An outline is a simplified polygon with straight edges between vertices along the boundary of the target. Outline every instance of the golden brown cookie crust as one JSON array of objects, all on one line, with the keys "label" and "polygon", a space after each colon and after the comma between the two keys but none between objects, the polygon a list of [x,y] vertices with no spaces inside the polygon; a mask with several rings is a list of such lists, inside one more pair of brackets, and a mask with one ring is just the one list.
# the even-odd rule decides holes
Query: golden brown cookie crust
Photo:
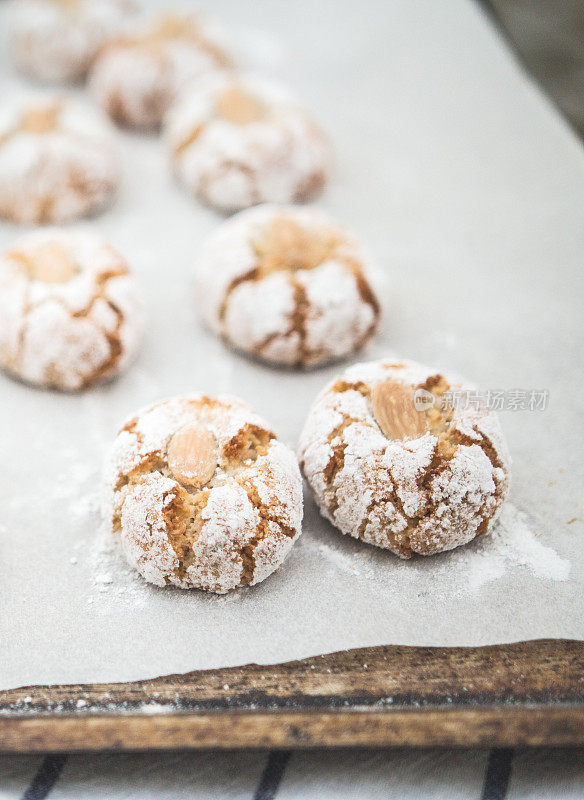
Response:
[{"label": "golden brown cookie crust", "polygon": [[[300,440],[299,459],[323,514],[344,533],[389,550],[406,559],[416,553],[428,555],[457,547],[488,531],[507,494],[510,459],[496,415],[487,409],[458,408],[447,401],[449,390],[465,391],[459,383],[413,362],[380,361],[354,365],[322,392],[310,411]],[[424,403],[417,409],[414,403],[420,392]]]},{"label": "golden brown cookie crust", "polygon": [[156,584],[202,589],[222,593],[239,586],[258,583],[278,568],[300,533],[302,514],[302,484],[295,456],[248,406],[233,398],[197,396],[168,399],[142,411],[121,429],[106,470],[106,513],[114,532],[120,535],[126,558],[148,581]]},{"label": "golden brown cookie crust", "polygon": [[12,374],[29,383],[69,391],[85,389],[120,372],[134,355],[140,341],[143,324],[143,311],[141,295],[123,257],[105,241],[87,232],[64,232],[55,231],[34,234],[21,240],[0,256],[0,365]]},{"label": "golden brown cookie crust", "polygon": [[45,97],[33,97],[7,107],[0,129],[0,217],[19,223],[45,224],[66,222],[94,213],[108,205],[113,199],[119,185],[120,169],[117,152],[109,122],[91,107],[81,102],[49,95]]},{"label": "golden brown cookie crust", "polygon": [[136,6],[132,0],[19,0],[11,5],[7,19],[9,51],[18,68],[24,73],[46,83],[63,83],[83,79],[99,51],[110,41],[124,34],[127,28],[136,20]]},{"label": "golden brown cookie crust", "polygon": [[160,127],[166,113],[182,89],[209,72],[232,69],[233,63],[224,42],[224,36],[215,22],[195,14],[176,14],[168,13],[150,20],[128,35],[113,42],[102,50],[91,72],[90,81],[92,92],[100,105],[117,124],[133,128],[151,129]]},{"label": "golden brown cookie crust", "polygon": [[374,264],[354,236],[322,212],[291,207],[263,206],[241,213],[222,225],[203,247],[196,268],[197,294],[202,317],[207,324],[235,347],[270,363],[301,367],[313,366],[346,356],[364,346],[373,335],[379,322],[380,306],[373,288]]},{"label": "golden brown cookie crust", "polygon": [[205,203],[222,211],[232,212],[263,203],[305,202],[316,198],[322,191],[328,179],[332,159],[329,138],[281,84],[248,75],[237,75],[223,72],[208,76],[182,95],[169,113],[165,128],[170,157],[177,176],[192,193]]}]

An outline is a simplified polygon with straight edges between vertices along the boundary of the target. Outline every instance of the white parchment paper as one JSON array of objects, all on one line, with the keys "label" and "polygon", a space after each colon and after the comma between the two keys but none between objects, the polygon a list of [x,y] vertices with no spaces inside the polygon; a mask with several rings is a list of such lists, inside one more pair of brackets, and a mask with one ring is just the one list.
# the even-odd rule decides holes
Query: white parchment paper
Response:
[{"label": "white parchment paper", "polygon": [[[289,82],[330,132],[336,147],[339,172],[320,204],[358,231],[372,248],[389,277],[387,327],[361,358],[394,353],[462,374],[485,389],[549,390],[546,411],[506,411],[502,419],[514,460],[511,501],[494,536],[449,554],[407,562],[342,536],[320,518],[307,491],[304,534],[281,570],[258,587],[222,596],[151,587],[129,571],[112,543],[101,535],[97,502],[102,458],[122,419],[137,408],[168,395],[199,390],[236,393],[253,404],[293,447],[313,396],[341,367],[303,373],[268,369],[232,353],[198,326],[190,291],[190,268],[200,242],[221,218],[193,202],[172,179],[160,140],[120,132],[125,181],[114,208],[87,224],[106,235],[128,256],[144,287],[151,316],[139,360],[118,381],[76,397],[36,390],[0,376],[0,688],[36,683],[116,681],[252,661],[268,663],[349,647],[380,644],[476,644],[547,636],[584,638],[582,518],[582,314],[584,258],[584,151],[574,134],[522,73],[478,8],[467,0],[351,0],[286,2],[214,0],[213,8],[242,37],[247,55],[266,71]],[[3,52],[0,67],[0,99],[22,90]],[[10,245],[22,229],[0,223],[0,247]]]}]

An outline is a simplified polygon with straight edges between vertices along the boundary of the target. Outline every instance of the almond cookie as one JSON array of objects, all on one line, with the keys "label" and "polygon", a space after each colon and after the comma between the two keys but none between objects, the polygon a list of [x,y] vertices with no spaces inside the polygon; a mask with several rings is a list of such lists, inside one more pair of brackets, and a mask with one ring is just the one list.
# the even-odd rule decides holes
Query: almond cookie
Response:
[{"label": "almond cookie", "polygon": [[30,76],[45,82],[66,82],[83,78],[101,47],[108,41],[121,35],[135,15],[135,5],[129,0],[14,0],[11,7],[9,41],[12,57],[20,70]]},{"label": "almond cookie", "polygon": [[59,223],[90,214],[107,205],[112,199],[118,187],[120,178],[118,158],[109,123],[89,106],[66,99],[53,97],[32,99],[13,105],[0,107],[0,216],[14,222],[25,223]]},{"label": "almond cookie", "polygon": [[222,211],[234,211],[265,202],[287,203],[308,201],[320,194],[326,182],[329,170],[330,152],[327,138],[306,113],[279,84],[251,77],[239,77],[227,74],[216,74],[199,83],[183,96],[169,114],[167,135],[172,161],[177,175],[190,191],[208,204]]},{"label": "almond cookie", "polygon": [[150,406],[128,421],[119,432],[106,467],[104,514],[114,533],[119,534],[126,559],[148,581],[159,586],[170,585],[223,593],[240,586],[258,584],[279,567],[300,534],[303,508],[301,475],[293,452],[275,438],[275,434],[251,408],[235,398],[224,396],[213,399],[199,394],[188,397],[174,397]]},{"label": "almond cookie", "polygon": [[345,356],[363,346],[375,332],[379,316],[379,305],[369,280],[373,270],[369,259],[353,236],[326,215],[315,210],[290,207],[263,206],[242,212],[220,226],[204,246],[196,266],[197,299],[202,317],[213,330],[239,349],[271,363],[292,366],[312,366]]},{"label": "almond cookie", "polygon": [[82,389],[116,374],[124,368],[135,352],[141,335],[143,314],[140,293],[123,257],[101,238],[87,232],[43,231],[28,236],[0,255],[0,365],[15,376],[29,383],[70,391]]},{"label": "almond cookie", "polygon": [[99,103],[118,124],[136,128],[151,129],[160,125],[166,112],[182,88],[188,83],[213,70],[230,68],[231,61],[224,44],[224,36],[216,24],[207,18],[192,14],[169,14],[140,25],[131,35],[114,42],[103,50],[93,68],[90,83],[94,95]]},{"label": "almond cookie", "polygon": [[379,547],[386,548],[404,559],[416,554],[428,555],[452,549],[488,532],[507,494],[510,459],[498,419],[491,410],[460,401],[477,392],[431,369],[412,362],[379,361],[354,365],[322,391],[310,410],[299,442],[300,463],[323,515],[343,532]]}]

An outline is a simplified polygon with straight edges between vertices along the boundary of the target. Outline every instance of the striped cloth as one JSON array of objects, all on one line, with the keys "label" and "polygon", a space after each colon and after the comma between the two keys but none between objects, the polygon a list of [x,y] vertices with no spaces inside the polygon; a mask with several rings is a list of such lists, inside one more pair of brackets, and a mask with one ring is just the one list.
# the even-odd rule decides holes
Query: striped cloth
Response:
[{"label": "striped cloth", "polygon": [[285,751],[197,752],[134,754],[19,756],[0,756],[0,800],[42,800],[47,797],[75,800],[149,800],[227,800],[243,798],[250,800],[365,800],[372,798],[452,800],[495,800],[527,798],[542,800],[581,800],[584,796],[584,750],[395,750],[330,750],[289,752]]}]

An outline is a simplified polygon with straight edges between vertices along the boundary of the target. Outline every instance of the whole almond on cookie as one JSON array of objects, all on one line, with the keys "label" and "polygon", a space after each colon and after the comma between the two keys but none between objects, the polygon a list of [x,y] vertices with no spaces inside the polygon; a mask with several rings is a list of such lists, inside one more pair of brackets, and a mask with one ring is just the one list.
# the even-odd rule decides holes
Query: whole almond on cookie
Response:
[{"label": "whole almond on cookie", "polygon": [[245,125],[258,121],[264,116],[265,110],[264,105],[252,95],[241,88],[233,87],[221,94],[217,102],[217,108],[219,115],[226,121],[238,125]]},{"label": "whole almond on cookie", "polygon": [[54,131],[57,127],[60,110],[60,104],[54,103],[46,107],[31,108],[25,111],[22,117],[21,126],[23,131],[35,134],[42,134]]},{"label": "whole almond on cookie", "polygon": [[201,425],[194,424],[185,427],[178,431],[171,439],[168,448],[168,465],[174,477],[178,480],[190,486],[199,486],[208,482],[214,474],[218,461],[217,443],[213,434]]},{"label": "whole almond on cookie", "polygon": [[308,270],[316,267],[333,257],[339,243],[339,233],[330,233],[326,230],[316,233],[291,218],[283,215],[274,217],[261,233],[260,237],[251,243],[259,259],[260,271],[266,274],[279,270]]},{"label": "whole almond on cookie", "polygon": [[29,259],[28,271],[31,279],[49,283],[64,283],[69,281],[78,271],[75,261],[70,252],[57,242],[46,242],[37,248],[33,258]]},{"label": "whole almond on cookie", "polygon": [[374,416],[381,430],[388,439],[399,440],[418,437],[428,429],[426,414],[415,409],[412,387],[391,381],[386,381],[375,385],[372,394],[372,400]]}]

